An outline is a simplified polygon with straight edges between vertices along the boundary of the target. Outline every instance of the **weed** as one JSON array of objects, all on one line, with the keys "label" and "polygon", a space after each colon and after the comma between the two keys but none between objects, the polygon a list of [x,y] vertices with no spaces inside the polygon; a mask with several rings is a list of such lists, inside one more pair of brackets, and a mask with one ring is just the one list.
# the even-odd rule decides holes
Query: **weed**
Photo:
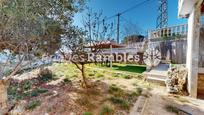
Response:
[{"label": "weed", "polygon": [[29,80],[28,80],[24,82],[22,87],[24,91],[25,90],[29,90],[31,88],[32,84],[33,83]]},{"label": "weed", "polygon": [[66,78],[62,81],[64,81],[64,83],[71,83],[71,80],[68,78]]},{"label": "weed", "polygon": [[98,78],[104,77],[104,75],[100,73],[97,73],[96,76]]},{"label": "weed", "polygon": [[101,111],[100,114],[101,115],[114,115],[114,111],[111,107],[107,106],[104,106]]},{"label": "weed", "polygon": [[122,108],[127,110],[127,108],[128,110],[130,106],[129,105],[128,101],[125,100],[121,98],[115,97],[111,97],[110,100],[112,103],[118,105]]},{"label": "weed", "polygon": [[96,74],[92,73],[87,74],[90,76],[94,76]]},{"label": "weed", "polygon": [[36,97],[43,93],[49,92],[47,91],[49,90],[45,89],[38,88],[34,90],[31,92],[31,97]]},{"label": "weed", "polygon": [[112,95],[112,93],[120,91],[121,89],[114,84],[113,84],[109,87],[109,91]]},{"label": "weed", "polygon": [[84,96],[82,96],[77,99],[76,98],[76,102],[82,106],[89,108],[94,108],[95,106],[96,105],[92,104],[88,97],[83,95]]},{"label": "weed", "polygon": [[40,70],[39,75],[41,77],[39,77],[41,81],[46,82],[47,82],[53,79],[53,76],[52,71],[48,70],[50,69],[45,68],[45,69]]},{"label": "weed", "polygon": [[131,84],[134,86],[138,86],[138,84],[136,83]]},{"label": "weed", "polygon": [[143,89],[141,87],[137,87],[136,89],[136,93],[138,96],[142,94]]},{"label": "weed", "polygon": [[111,85],[109,88],[109,90],[108,90],[110,94],[114,94],[112,95],[119,97],[124,96],[125,93],[123,92],[125,91],[115,85]]},{"label": "weed", "polygon": [[136,92],[132,92],[127,94],[129,102],[130,101],[134,101],[136,98],[137,97],[140,95]]},{"label": "weed", "polygon": [[125,79],[132,79],[134,77],[130,75],[123,75],[122,77]]},{"label": "weed", "polygon": [[121,75],[120,73],[114,73],[113,76],[114,77],[118,78],[122,76]]},{"label": "weed", "polygon": [[84,113],[82,114],[84,115],[94,115],[90,112],[86,112]]},{"label": "weed", "polygon": [[74,78],[77,78],[79,76],[75,74],[70,77]]},{"label": "weed", "polygon": [[190,103],[190,101],[182,97],[178,96],[179,97],[176,97],[178,101],[182,102],[183,103]]},{"label": "weed", "polygon": [[174,107],[170,105],[166,105],[165,108],[168,112],[170,112],[178,114],[179,112],[178,108]]},{"label": "weed", "polygon": [[41,105],[41,102],[37,100],[38,101],[33,101],[28,103],[26,107],[27,110],[32,110],[36,108],[36,107]]}]

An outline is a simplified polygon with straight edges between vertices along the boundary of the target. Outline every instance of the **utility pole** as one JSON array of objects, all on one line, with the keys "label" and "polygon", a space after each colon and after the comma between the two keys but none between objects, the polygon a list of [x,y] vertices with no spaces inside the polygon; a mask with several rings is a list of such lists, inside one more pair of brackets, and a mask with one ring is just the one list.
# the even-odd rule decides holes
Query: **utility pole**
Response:
[{"label": "utility pole", "polygon": [[120,40],[119,42],[120,36],[120,19],[121,13],[118,13],[117,16],[117,42],[119,45]]},{"label": "utility pole", "polygon": [[156,28],[162,28],[167,26],[168,24],[168,0],[158,0],[159,5],[158,9],[158,13],[157,22]]}]

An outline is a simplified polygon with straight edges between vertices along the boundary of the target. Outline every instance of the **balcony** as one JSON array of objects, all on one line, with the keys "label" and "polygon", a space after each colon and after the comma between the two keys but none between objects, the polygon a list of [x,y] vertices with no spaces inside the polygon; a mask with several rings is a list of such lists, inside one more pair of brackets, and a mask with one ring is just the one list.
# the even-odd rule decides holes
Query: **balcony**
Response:
[{"label": "balcony", "polygon": [[188,25],[187,24],[184,24],[180,25],[174,26],[158,29],[154,30],[150,30],[148,33],[148,39],[157,39],[166,38],[185,37],[187,36],[188,29]]}]

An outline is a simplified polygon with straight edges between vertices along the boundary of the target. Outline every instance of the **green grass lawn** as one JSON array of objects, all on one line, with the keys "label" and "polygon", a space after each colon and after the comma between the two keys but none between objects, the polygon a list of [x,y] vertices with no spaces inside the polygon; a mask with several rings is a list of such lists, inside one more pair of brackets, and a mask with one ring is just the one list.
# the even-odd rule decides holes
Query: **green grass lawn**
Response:
[{"label": "green grass lawn", "polygon": [[96,67],[105,69],[114,70],[126,72],[129,72],[139,74],[144,73],[142,72],[146,71],[146,66],[144,65],[128,64],[124,64],[114,63],[112,67],[112,68],[98,64],[97,65],[93,64],[91,64],[91,67]]}]

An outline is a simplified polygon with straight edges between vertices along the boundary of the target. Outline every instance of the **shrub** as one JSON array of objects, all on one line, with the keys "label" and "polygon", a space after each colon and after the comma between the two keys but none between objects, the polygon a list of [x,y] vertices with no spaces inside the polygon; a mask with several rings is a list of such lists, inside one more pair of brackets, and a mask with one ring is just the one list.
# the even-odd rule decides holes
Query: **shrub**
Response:
[{"label": "shrub", "polygon": [[41,102],[37,100],[38,101],[33,101],[28,103],[26,107],[27,110],[32,110],[36,108],[36,107],[41,105]]},{"label": "shrub", "polygon": [[114,111],[111,107],[107,106],[104,106],[101,111],[100,114],[101,115],[114,115]]}]

